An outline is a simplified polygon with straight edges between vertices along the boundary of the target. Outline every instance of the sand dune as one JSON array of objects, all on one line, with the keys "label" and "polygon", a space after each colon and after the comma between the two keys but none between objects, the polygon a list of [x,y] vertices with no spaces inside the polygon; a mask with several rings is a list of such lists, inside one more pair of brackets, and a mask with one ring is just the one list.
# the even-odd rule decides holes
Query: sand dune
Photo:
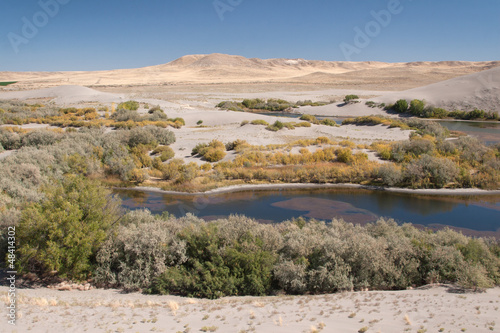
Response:
[{"label": "sand dune", "polygon": [[273,82],[296,84],[301,83],[327,85],[337,88],[359,87],[359,89],[388,90],[400,90],[417,87],[463,75],[473,73],[500,66],[500,61],[474,62],[452,61],[441,62],[387,63],[370,61],[366,62],[324,61],[297,59],[262,59],[254,58],[250,59],[240,56],[220,54],[211,54],[207,55],[188,55],[165,64],[140,68],[85,72],[78,71],[68,72],[0,72],[1,81],[18,81],[18,83],[1,89],[6,90],[19,90],[62,85],[102,86],[147,85],[166,85],[191,83],[202,84]]},{"label": "sand dune", "polygon": [[410,100],[416,98],[425,100],[430,104],[452,110],[459,109],[463,109],[467,110],[476,107],[487,110],[499,110],[500,100],[500,67],[496,67],[491,69],[429,85],[404,91],[388,94],[373,100],[383,102],[393,102],[398,99],[402,98]]},{"label": "sand dune", "polygon": [[23,91],[14,91],[0,92],[0,99],[24,100],[28,99],[51,98],[56,103],[60,105],[65,104],[69,104],[83,102],[94,101],[102,103],[108,103],[115,102],[125,99],[124,95],[101,92],[87,87],[68,85],[66,86],[60,86],[42,89]]},{"label": "sand dune", "polygon": [[[151,94],[121,94],[104,92],[86,87],[70,85],[61,86],[35,90],[13,91],[0,91],[0,99],[22,99],[51,98],[58,104],[64,104],[93,101],[103,103],[119,102],[128,99],[155,96],[154,100],[148,101],[154,104],[160,100],[172,102],[167,107],[185,108],[183,106],[198,108],[201,104],[192,100],[199,99],[205,107],[213,110],[213,106],[222,100],[240,100],[244,98],[281,98],[293,101],[306,99],[321,100],[335,99],[340,102],[320,107],[302,107],[298,112],[318,115],[339,116],[358,116],[374,114],[386,114],[383,110],[376,108],[369,108],[363,103],[367,100],[372,100],[378,103],[392,103],[401,98],[409,100],[416,99],[425,100],[428,104],[452,110],[470,110],[476,108],[492,111],[500,111],[500,66],[483,71],[407,90],[394,92],[388,91],[336,89],[330,89],[313,92],[294,93],[289,91],[268,91],[264,93],[219,93],[207,92],[194,97],[185,95],[181,96],[192,101],[172,101],[173,95]],[[242,63],[247,64],[253,60],[240,57],[235,59],[231,55],[229,58],[236,61],[236,65],[216,65],[210,62],[214,60],[220,61],[226,58],[218,56],[207,57],[197,56],[191,56],[178,59],[181,64],[173,65],[186,67],[211,65],[200,71],[206,76],[219,77],[230,75],[231,71],[228,67],[235,66],[241,69]],[[302,82],[318,80],[334,80],[337,75],[329,73],[316,71],[301,77]],[[343,95],[354,93],[366,98],[359,103],[350,105],[343,105],[341,101]],[[397,69],[391,68],[384,69],[373,69],[370,71],[385,71],[385,76],[380,75],[382,80],[390,80],[398,75]],[[370,81],[366,74],[371,70],[362,69],[354,73],[360,73],[360,80]],[[162,85],[150,88],[151,91],[165,91]],[[461,66],[463,62],[443,63],[448,66]],[[427,63],[414,63],[414,67],[427,66]],[[121,87],[117,91],[125,91],[127,87]],[[258,74],[254,71],[250,73],[259,78]],[[138,91],[135,87],[127,91]],[[186,87],[186,93],[190,92],[190,87]],[[249,82],[246,87],[252,87]]]},{"label": "sand dune", "polygon": [[[425,100],[427,104],[444,108],[448,110],[462,110],[469,111],[477,108],[489,111],[500,111],[500,67],[495,67],[481,72],[467,75],[420,87],[397,92],[380,92],[378,96],[362,99],[360,103],[348,105],[334,104],[313,108],[301,108],[299,112],[318,115],[337,116],[361,116],[373,114],[386,114],[386,112],[377,108],[370,108],[365,105],[365,101],[369,100],[379,103],[393,103],[399,99],[405,99],[409,101],[413,99],[418,99]],[[372,95],[377,92],[371,91]]]}]

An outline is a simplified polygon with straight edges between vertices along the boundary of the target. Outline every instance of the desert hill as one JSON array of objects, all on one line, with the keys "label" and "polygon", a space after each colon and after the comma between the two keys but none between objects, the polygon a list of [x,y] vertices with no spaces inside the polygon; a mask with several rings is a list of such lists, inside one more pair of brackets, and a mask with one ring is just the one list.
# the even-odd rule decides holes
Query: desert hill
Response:
[{"label": "desert hill", "polygon": [[500,66],[477,73],[467,75],[420,87],[411,89],[404,91],[391,93],[375,99],[376,102],[392,102],[401,98],[409,100],[414,99],[420,99],[424,100],[430,104],[450,110],[469,110],[477,107],[485,110],[498,111],[500,103]]},{"label": "desert hill", "polygon": [[401,90],[413,88],[469,74],[475,73],[500,66],[500,61],[473,62],[455,61],[400,63],[387,63],[371,61],[364,62],[325,61],[298,59],[270,59],[246,58],[242,56],[219,54],[187,55],[165,64],[133,69],[123,69],[103,71],[39,72],[0,72],[0,81],[19,81],[15,84],[4,88],[2,90],[21,90],[66,85],[74,85],[100,87],[111,86],[175,85],[184,84],[199,84],[272,83],[317,85],[334,88],[352,88],[378,90]]}]

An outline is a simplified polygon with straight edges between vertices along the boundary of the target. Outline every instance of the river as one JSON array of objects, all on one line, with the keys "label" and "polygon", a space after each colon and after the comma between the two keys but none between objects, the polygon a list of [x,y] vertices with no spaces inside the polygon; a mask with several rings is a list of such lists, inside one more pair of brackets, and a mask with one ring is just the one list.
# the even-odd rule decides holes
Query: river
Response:
[{"label": "river", "polygon": [[335,217],[353,223],[364,224],[375,221],[380,217],[392,218],[399,223],[410,222],[416,225],[436,229],[448,226],[472,235],[481,235],[500,236],[500,195],[453,196],[419,195],[357,189],[311,189],[307,190],[282,190],[248,191],[206,195],[168,195],[154,192],[127,190],[114,190],[122,200],[122,205],[129,209],[137,209],[146,208],[155,213],[168,212],[176,216],[182,216],[188,213],[210,220],[234,214],[246,215],[263,223],[275,223],[296,217],[312,218],[329,221]]}]

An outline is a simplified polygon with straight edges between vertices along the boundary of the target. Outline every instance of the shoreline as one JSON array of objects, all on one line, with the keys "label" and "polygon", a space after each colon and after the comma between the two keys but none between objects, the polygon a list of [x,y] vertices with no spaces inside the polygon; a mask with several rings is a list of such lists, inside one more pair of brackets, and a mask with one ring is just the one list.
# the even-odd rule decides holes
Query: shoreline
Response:
[{"label": "shoreline", "polygon": [[346,183],[338,184],[306,184],[285,183],[281,184],[257,184],[253,185],[249,184],[234,185],[222,187],[204,192],[195,192],[191,193],[175,191],[168,191],[153,187],[141,186],[128,188],[120,187],[112,187],[112,189],[119,190],[126,190],[159,193],[169,195],[180,195],[189,196],[212,195],[238,192],[253,191],[280,190],[313,189],[354,189],[378,191],[382,191],[394,193],[398,193],[422,195],[441,195],[445,196],[466,195],[500,195],[500,190],[485,190],[470,188],[472,189],[413,189],[389,187],[385,187],[369,185],[350,184]]}]

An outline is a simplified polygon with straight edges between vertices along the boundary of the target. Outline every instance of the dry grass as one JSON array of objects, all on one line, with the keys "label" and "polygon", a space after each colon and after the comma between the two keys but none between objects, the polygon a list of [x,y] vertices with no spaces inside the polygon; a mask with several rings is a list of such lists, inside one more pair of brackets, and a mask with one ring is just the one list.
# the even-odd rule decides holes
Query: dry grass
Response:
[{"label": "dry grass", "polygon": [[171,311],[174,317],[179,309],[179,304],[177,302],[173,301],[169,301],[167,302],[167,306]]},{"label": "dry grass", "polygon": [[404,320],[406,324],[407,325],[411,326],[412,324],[410,319],[407,313],[406,315],[405,313]]}]

